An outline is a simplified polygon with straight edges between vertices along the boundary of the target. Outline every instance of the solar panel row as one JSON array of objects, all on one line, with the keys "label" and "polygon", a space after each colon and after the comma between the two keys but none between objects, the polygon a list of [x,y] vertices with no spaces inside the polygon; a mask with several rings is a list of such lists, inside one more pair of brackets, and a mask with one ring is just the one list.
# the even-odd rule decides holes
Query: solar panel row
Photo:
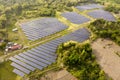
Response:
[{"label": "solar panel row", "polygon": [[[57,55],[55,54],[57,46],[61,43],[66,41],[73,40],[79,41],[81,42],[89,38],[90,34],[85,28],[83,28],[81,29],[76,31],[72,33],[67,35],[51,41],[46,43],[27,51],[28,52],[24,52],[14,56],[15,57],[10,58],[11,61],[13,61],[11,65],[15,67],[14,72],[15,73],[21,76],[25,76],[23,75],[28,74],[31,72],[29,71],[34,71],[35,69],[36,68],[41,70],[51,64],[56,61]],[[19,70],[16,70],[17,69]]]},{"label": "solar panel row", "polygon": [[116,21],[115,17],[109,12],[102,10],[95,10],[93,11],[88,13],[88,15],[94,18],[99,19],[97,18],[101,19],[99,18],[109,21]]},{"label": "solar panel row", "polygon": [[24,73],[28,74],[31,72],[29,70],[13,62],[11,65],[23,72],[26,72]]},{"label": "solar panel row", "polygon": [[66,13],[62,13],[62,16],[69,20],[71,22],[75,24],[81,24],[89,21],[91,19],[86,18],[86,17],[79,14],[75,12],[64,12]]},{"label": "solar panel row", "polygon": [[22,56],[15,55],[14,57],[20,60],[21,61],[22,61],[32,66],[41,70],[44,69],[39,65],[26,59],[21,57]]},{"label": "solar panel row", "polygon": [[22,77],[25,75],[24,73],[17,69],[15,69],[12,71]]},{"label": "solar panel row", "polygon": [[79,10],[88,10],[98,8],[103,8],[103,6],[98,4],[89,4],[87,5],[77,6],[75,7]]},{"label": "solar panel row", "polygon": [[13,57],[12,57],[9,59],[20,65],[32,71],[36,70],[35,69],[35,68],[25,63],[20,61],[17,59]]},{"label": "solar panel row", "polygon": [[48,36],[55,33],[63,30],[67,28],[67,26],[62,23],[55,18],[44,18],[40,19],[28,22],[21,24],[21,27],[23,31],[28,38],[28,39],[33,41],[44,37],[47,36]]}]

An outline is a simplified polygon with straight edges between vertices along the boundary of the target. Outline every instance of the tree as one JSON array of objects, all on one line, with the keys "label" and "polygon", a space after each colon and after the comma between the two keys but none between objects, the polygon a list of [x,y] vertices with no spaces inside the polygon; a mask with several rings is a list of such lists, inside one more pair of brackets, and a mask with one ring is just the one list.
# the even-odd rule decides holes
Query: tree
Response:
[{"label": "tree", "polygon": [[65,67],[66,67],[69,72],[70,72],[79,79],[82,80],[88,80],[88,79],[92,80],[96,80],[101,79],[106,80],[105,74],[103,72],[102,73],[100,68],[99,66],[95,60],[95,56],[92,53],[92,49],[89,43],[85,43],[81,44],[76,42],[68,42],[61,44],[58,48],[57,52],[58,56],[58,62],[59,62],[63,63]]},{"label": "tree", "polygon": [[6,16],[5,14],[4,14],[0,16],[0,28],[5,28],[6,26],[7,21]]},{"label": "tree", "polygon": [[13,5],[12,9],[13,9],[16,15],[18,15],[22,14],[22,6],[20,4],[16,4],[14,5]]}]

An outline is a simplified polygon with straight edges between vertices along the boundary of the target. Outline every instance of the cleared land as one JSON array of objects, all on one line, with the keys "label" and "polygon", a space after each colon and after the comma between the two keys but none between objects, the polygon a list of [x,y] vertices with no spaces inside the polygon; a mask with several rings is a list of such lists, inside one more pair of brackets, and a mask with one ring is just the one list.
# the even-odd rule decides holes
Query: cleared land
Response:
[{"label": "cleared land", "polygon": [[114,53],[118,52],[119,54],[120,50],[120,47],[111,41],[109,40],[103,39],[105,40],[99,39],[94,42],[92,44],[93,51],[96,56],[97,61],[100,65],[103,70],[104,70],[107,75],[113,78],[113,80],[119,80],[120,78],[120,57]]},{"label": "cleared land", "polygon": [[42,79],[39,80],[78,80],[67,71],[65,70],[61,70],[59,71],[53,71],[46,73],[47,74],[40,78]]}]

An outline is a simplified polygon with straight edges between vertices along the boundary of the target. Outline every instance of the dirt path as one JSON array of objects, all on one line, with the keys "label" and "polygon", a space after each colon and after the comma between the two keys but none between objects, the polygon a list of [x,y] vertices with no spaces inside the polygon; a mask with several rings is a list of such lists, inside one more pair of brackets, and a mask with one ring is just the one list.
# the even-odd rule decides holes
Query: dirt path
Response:
[{"label": "dirt path", "polygon": [[96,41],[92,43],[93,53],[96,55],[97,61],[101,67],[105,72],[107,75],[113,78],[113,80],[120,80],[120,57],[114,53],[116,52],[120,52],[120,46],[116,45],[116,44],[109,40],[105,40],[100,39],[96,40]]}]

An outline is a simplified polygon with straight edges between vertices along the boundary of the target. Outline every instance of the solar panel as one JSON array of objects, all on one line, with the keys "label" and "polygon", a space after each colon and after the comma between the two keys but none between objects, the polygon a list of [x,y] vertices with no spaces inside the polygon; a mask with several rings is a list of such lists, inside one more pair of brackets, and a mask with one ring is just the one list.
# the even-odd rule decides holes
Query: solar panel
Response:
[{"label": "solar panel", "polygon": [[88,10],[98,8],[100,9],[104,7],[103,6],[98,4],[88,4],[86,5],[76,6],[77,9],[81,11],[82,10]]},{"label": "solar panel", "polygon": [[49,44],[58,45],[63,42],[52,41],[50,42],[49,43]]},{"label": "solar panel", "polygon": [[[40,51],[36,49],[33,49],[31,50],[36,52],[47,57],[51,58],[55,58],[56,57],[48,54],[44,54],[46,53]],[[31,51],[27,51],[30,52],[31,52]]]},{"label": "solar panel", "polygon": [[[35,51],[42,55],[49,57],[49,58],[53,58],[53,56],[48,54],[43,53],[45,52],[40,52],[39,50],[33,49],[31,50],[37,50]],[[30,52],[29,50],[28,52]]]},{"label": "solar panel", "polygon": [[11,57],[10,60],[26,68],[32,71],[36,70],[35,69],[35,68],[19,60],[13,57]]},{"label": "solar panel", "polygon": [[26,72],[24,73],[28,74],[31,72],[29,70],[13,62],[12,63],[11,65],[23,72]]},{"label": "solar panel", "polygon": [[71,22],[75,24],[80,24],[90,21],[90,19],[86,18],[86,17],[79,14],[75,12],[64,12],[66,13],[62,13],[63,18],[64,17]]},{"label": "solar panel", "polygon": [[[57,57],[50,58],[41,54],[40,54],[36,52],[29,52],[32,54],[36,56],[38,56],[38,57],[51,62],[55,62],[55,58]],[[33,51],[34,51],[34,50],[33,49]]]},{"label": "solar panel", "polygon": [[14,57],[30,65],[41,70],[44,68],[39,65],[28,60],[21,57],[17,55],[14,56]]},{"label": "solar panel", "polygon": [[45,47],[41,45],[41,46],[38,47],[48,51],[53,52],[55,53],[56,49],[51,49],[47,47]]},{"label": "solar panel", "polygon": [[[56,49],[59,44],[59,42],[60,44],[62,40],[63,41],[76,40],[81,42],[89,38],[90,34],[88,30],[84,28],[82,28],[78,30],[65,36],[62,36],[62,37],[52,41],[46,43],[39,46],[35,48],[31,48],[33,49],[26,51],[28,52],[21,53],[17,55],[14,56],[14,59],[13,57],[9,59],[11,60],[15,63],[19,65],[24,68],[32,71],[32,68],[31,70],[30,65],[31,67],[40,69],[40,70],[49,65],[53,63],[53,61],[54,63],[57,57],[57,54],[55,54]],[[29,67],[28,66],[26,65],[29,65]]]},{"label": "solar panel", "polygon": [[40,62],[38,63],[44,67],[48,66],[45,64],[51,64],[51,62],[45,60],[34,55],[27,53],[23,53],[26,55],[30,57],[36,59],[34,60],[39,60]]},{"label": "solar panel", "polygon": [[116,21],[115,17],[109,12],[102,10],[95,10],[90,12],[89,11],[88,15],[94,18],[99,19],[101,18],[108,21]]},{"label": "solar panel", "polygon": [[38,47],[34,48],[37,49],[42,52],[46,53],[53,56],[57,56],[52,52],[48,51]]},{"label": "solar panel", "polygon": [[14,69],[13,72],[22,77],[25,75],[24,73],[17,69]]},{"label": "solar panel", "polygon": [[52,48],[56,48],[58,45],[56,43],[56,45],[49,43],[47,43],[43,46],[48,46]]},{"label": "solar panel", "polygon": [[54,40],[50,41],[50,42],[61,43],[64,41],[60,39],[58,39]]},{"label": "solar panel", "polygon": [[48,65],[44,64],[41,62],[35,59],[25,55],[26,54],[21,53],[21,54],[18,55],[24,58],[37,64],[41,66],[42,68],[47,66]]},{"label": "solar panel", "polygon": [[40,39],[44,37],[55,33],[65,29],[68,27],[62,23],[55,18],[42,18],[40,19],[28,22],[23,23],[20,25],[25,34],[28,38],[28,39],[33,40],[35,40]]}]

